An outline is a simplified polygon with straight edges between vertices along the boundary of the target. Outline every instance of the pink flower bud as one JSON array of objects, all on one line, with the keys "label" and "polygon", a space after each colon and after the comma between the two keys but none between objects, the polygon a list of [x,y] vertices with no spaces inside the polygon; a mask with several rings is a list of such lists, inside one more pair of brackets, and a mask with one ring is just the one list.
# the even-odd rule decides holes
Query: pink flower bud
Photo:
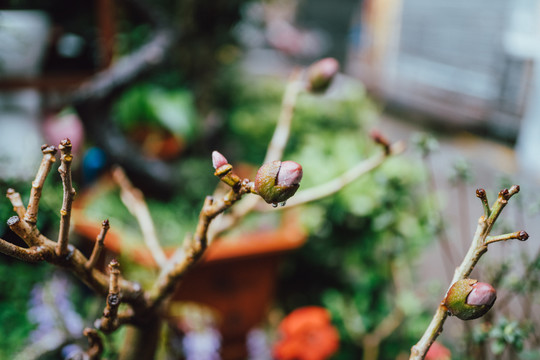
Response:
[{"label": "pink flower bud", "polygon": [[318,61],[311,65],[308,70],[308,89],[313,92],[324,92],[330,85],[333,79],[337,73],[339,69],[339,64],[337,60],[333,58],[325,58]]},{"label": "pink flower bud", "polygon": [[213,151],[212,154],[212,161],[214,169],[217,169],[222,166],[228,164],[228,162],[226,158],[220,153],[217,151]]},{"label": "pink flower bud", "polygon": [[283,203],[295,193],[299,187],[299,183],[302,177],[303,173],[301,165],[293,161],[274,161],[260,166],[255,179],[255,190],[266,202],[277,206],[278,203]]},{"label": "pink flower bud", "polygon": [[472,289],[467,298],[466,303],[469,305],[481,306],[482,305],[487,305],[491,306],[496,299],[496,291],[491,285],[487,283],[478,282],[472,285]]},{"label": "pink flower bud", "polygon": [[463,279],[455,282],[449,290],[444,300],[444,304],[451,314],[463,320],[469,320],[479,318],[489,311],[496,299],[496,291],[490,284],[484,283],[480,283],[473,279]]}]

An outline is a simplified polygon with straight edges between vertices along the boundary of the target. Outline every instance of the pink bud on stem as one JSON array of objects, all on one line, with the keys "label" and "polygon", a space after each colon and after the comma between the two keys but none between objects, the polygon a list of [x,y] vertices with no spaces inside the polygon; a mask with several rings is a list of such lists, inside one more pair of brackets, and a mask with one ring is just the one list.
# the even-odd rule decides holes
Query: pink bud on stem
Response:
[{"label": "pink bud on stem", "polygon": [[212,162],[214,169],[218,170],[217,169],[222,166],[228,164],[228,162],[226,158],[220,153],[217,151],[213,151],[212,154]]},{"label": "pink bud on stem", "polygon": [[339,64],[337,60],[333,58],[324,58],[314,63],[309,67],[307,71],[308,81],[308,90],[317,93],[324,92],[330,85],[332,81],[338,72],[339,68]]}]

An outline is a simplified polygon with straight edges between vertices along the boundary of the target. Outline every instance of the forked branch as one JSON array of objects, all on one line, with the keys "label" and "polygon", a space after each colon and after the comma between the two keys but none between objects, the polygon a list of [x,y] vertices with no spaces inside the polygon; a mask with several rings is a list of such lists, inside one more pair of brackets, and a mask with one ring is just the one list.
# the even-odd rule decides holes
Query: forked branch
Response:
[{"label": "forked branch", "polygon": [[[520,231],[513,233],[500,236],[490,237],[489,234],[498,217],[512,196],[519,192],[519,186],[515,185],[508,189],[504,189],[500,191],[497,199],[489,211],[486,209],[487,203],[487,198],[483,189],[477,189],[477,195],[482,201],[484,213],[478,220],[478,225],[469,249],[462,262],[456,269],[451,284],[449,290],[456,281],[468,278],[470,274],[482,256],[488,249],[488,245],[498,241],[512,239],[526,240],[529,237],[525,231]],[[419,360],[424,358],[431,345],[442,331],[444,323],[448,315],[448,310],[442,301],[424,334],[417,344],[412,347],[410,359]]]}]

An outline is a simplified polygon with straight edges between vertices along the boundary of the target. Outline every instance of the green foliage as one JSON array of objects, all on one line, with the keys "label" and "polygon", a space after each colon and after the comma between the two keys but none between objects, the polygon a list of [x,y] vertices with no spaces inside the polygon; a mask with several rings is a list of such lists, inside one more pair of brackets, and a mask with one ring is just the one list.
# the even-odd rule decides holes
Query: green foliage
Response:
[{"label": "green foliage", "polygon": [[[29,264],[18,261],[2,255],[0,258],[0,273],[4,274],[0,278],[0,313],[0,332],[2,335],[0,338],[0,359],[11,359],[14,353],[21,350],[26,343],[29,333],[34,329],[35,325],[28,320],[26,316],[30,294],[30,290],[34,284],[43,280],[47,273],[47,266],[43,264]],[[7,276],[11,274],[14,276]]]},{"label": "green foliage", "polygon": [[532,330],[530,326],[521,324],[516,321],[511,321],[501,316],[493,326],[486,326],[483,324],[475,328],[472,334],[474,341],[478,343],[489,342],[491,351],[494,355],[501,355],[508,347],[518,352],[523,351],[524,342]]},{"label": "green foliage", "polygon": [[182,89],[166,89],[160,86],[145,84],[134,87],[125,93],[117,103],[114,112],[116,116],[116,120],[123,130],[132,131],[138,126],[144,125],[156,128],[161,127],[182,138],[189,141],[193,139],[197,132],[197,119],[193,96],[189,91]]}]

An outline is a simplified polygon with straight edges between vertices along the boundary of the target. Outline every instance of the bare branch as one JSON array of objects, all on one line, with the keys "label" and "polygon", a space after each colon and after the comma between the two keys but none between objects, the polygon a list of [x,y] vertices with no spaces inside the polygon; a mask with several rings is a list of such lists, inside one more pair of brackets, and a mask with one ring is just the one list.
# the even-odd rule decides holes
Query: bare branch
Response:
[{"label": "bare branch", "polygon": [[505,241],[514,239],[522,241],[526,241],[529,237],[529,236],[526,231],[520,230],[522,231],[518,231],[501,235],[495,236],[488,236],[486,239],[485,243],[486,245],[501,241]]},{"label": "bare branch", "polygon": [[25,221],[32,225],[36,225],[39,206],[39,203],[44,183],[51,168],[56,159],[55,156],[57,149],[53,146],[43,145],[41,148],[43,155],[42,160],[35,178],[32,185],[28,207],[24,217]]},{"label": "bare branch", "polygon": [[[462,262],[456,269],[451,283],[449,289],[457,281],[467,278],[470,274],[482,256],[488,250],[488,244],[498,241],[503,240],[504,235],[500,237],[493,237],[490,239],[489,234],[495,222],[510,198],[515,194],[519,192],[519,186],[515,185],[508,189],[500,190],[497,200],[490,210],[489,216],[481,216],[478,221],[478,225],[469,249]],[[443,325],[448,315],[447,307],[441,302],[431,322],[422,337],[417,344],[412,347],[410,359],[419,360],[424,358],[431,345],[442,331]],[[529,237],[525,231],[520,231],[515,233],[509,234],[513,238],[521,240],[525,240]]]},{"label": "bare branch", "polygon": [[17,246],[5,240],[0,238],[0,252],[6,255],[11,256],[20,260],[33,263],[43,261],[44,257],[45,248],[37,246],[29,248],[25,248]]},{"label": "bare branch", "polygon": [[9,199],[13,206],[13,210],[16,212],[19,217],[20,218],[24,218],[26,211],[26,209],[22,201],[20,194],[10,187],[7,191],[6,196]]},{"label": "bare branch", "polygon": [[110,227],[109,220],[107,219],[102,222],[102,228],[100,232],[97,236],[92,253],[89,259],[86,263],[85,266],[88,270],[94,267],[99,257],[104,246],[105,237]]},{"label": "bare branch", "polygon": [[401,141],[390,146],[389,150],[371,157],[359,163],[340,176],[324,184],[305,190],[301,190],[287,202],[288,207],[296,206],[321,199],[328,196],[335,194],[346,186],[353,182],[361,176],[371,171],[381,165],[386,160],[388,156],[400,154],[405,150],[405,146]]},{"label": "bare branch", "polygon": [[121,192],[121,199],[130,212],[137,220],[143,234],[144,241],[157,265],[161,268],[167,262],[167,258],[158,240],[154,224],[143,194],[140,190],[134,187],[127,177],[125,173],[119,166],[113,169],[112,174],[114,181],[120,186]]},{"label": "bare branch", "polygon": [[476,196],[482,201],[482,205],[484,210],[484,217],[487,218],[489,217],[491,213],[491,208],[490,210],[489,204],[486,193],[484,189],[481,188],[476,190]]},{"label": "bare branch", "polygon": [[114,259],[109,263],[109,289],[104,312],[102,317],[99,321],[99,329],[106,333],[110,333],[118,328],[118,309],[121,302],[120,288],[119,286],[120,272],[118,260]]},{"label": "bare branch", "polygon": [[162,271],[149,294],[149,300],[154,308],[157,308],[166,298],[172,294],[182,277],[197,261],[202,256],[208,245],[208,229],[210,224],[215,217],[229,208],[245,194],[253,191],[253,184],[247,180],[242,180],[236,175],[231,175],[232,169],[223,173],[219,170],[227,165],[224,165],[216,170],[215,175],[221,178],[237,179],[237,183],[231,184],[232,189],[221,199],[216,202],[211,196],[207,196],[199,216],[199,221],[192,239],[184,241],[183,251],[177,251],[170,262]]},{"label": "bare branch", "polygon": [[298,96],[303,87],[301,80],[306,70],[300,69],[294,69],[289,78],[285,92],[282,101],[281,109],[277,123],[264,160],[264,163],[276,160],[281,160],[284,150],[289,138],[292,120]]},{"label": "bare branch", "polygon": [[42,245],[46,238],[42,235],[40,233],[36,227],[31,225],[25,221],[20,221],[20,218],[17,216],[12,216],[7,220],[7,224],[14,233],[16,233],[29,247]]},{"label": "bare branch", "polygon": [[67,248],[69,241],[69,234],[71,214],[73,200],[76,192],[72,185],[71,166],[73,158],[71,151],[72,147],[70,140],[66,138],[60,143],[59,148],[61,152],[61,164],[58,170],[61,176],[63,185],[63,205],[62,203],[60,226],[58,240],[56,248],[56,254],[59,256],[64,256],[67,252]]}]

